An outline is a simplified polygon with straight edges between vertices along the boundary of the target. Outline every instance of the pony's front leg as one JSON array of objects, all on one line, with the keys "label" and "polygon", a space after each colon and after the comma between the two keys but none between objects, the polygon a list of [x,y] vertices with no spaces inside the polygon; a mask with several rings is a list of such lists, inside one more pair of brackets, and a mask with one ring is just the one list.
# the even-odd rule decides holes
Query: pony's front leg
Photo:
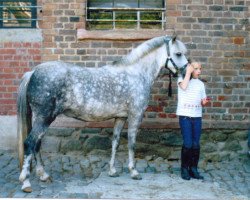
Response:
[{"label": "pony's front leg", "polygon": [[125,123],[125,119],[117,119],[116,118],[113,132],[112,149],[112,153],[111,157],[110,164],[109,176],[114,177],[120,176],[119,175],[116,170],[115,167],[115,157],[117,149],[119,145],[120,138],[120,134],[123,128]]},{"label": "pony's front leg", "polygon": [[40,180],[45,182],[46,181],[52,181],[52,180],[49,175],[45,172],[44,167],[43,161],[42,160],[40,150],[37,157],[36,171],[36,175],[38,176]]},{"label": "pony's front leg", "polygon": [[129,168],[132,179],[139,180],[143,179],[142,178],[138,171],[136,170],[135,166],[135,162],[134,157],[135,147],[136,137],[139,125],[140,125],[140,119],[139,122],[136,122],[136,120],[132,122],[131,121],[129,122],[128,131],[128,145],[129,157],[129,161],[128,168]]}]

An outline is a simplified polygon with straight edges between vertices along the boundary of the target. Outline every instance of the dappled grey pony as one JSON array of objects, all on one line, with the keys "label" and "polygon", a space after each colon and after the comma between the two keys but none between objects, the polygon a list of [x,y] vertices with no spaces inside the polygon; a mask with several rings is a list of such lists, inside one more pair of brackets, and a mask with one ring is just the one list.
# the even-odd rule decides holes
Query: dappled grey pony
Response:
[{"label": "dappled grey pony", "polygon": [[64,115],[85,121],[100,121],[115,118],[115,122],[113,131],[112,152],[110,163],[109,175],[113,177],[118,176],[117,172],[114,165],[116,151],[119,143],[120,135],[126,121],[128,122],[128,136],[129,162],[128,166],[132,179],[142,179],[135,167],[134,154],[135,144],[137,131],[143,118],[143,114],[147,107],[150,95],[150,90],[162,67],[165,66],[175,73],[180,69],[187,65],[187,60],[185,56],[186,50],[185,45],[174,37],[163,36],[154,38],[143,43],[119,60],[108,65],[98,68],[94,68],[80,67],[75,65],[62,62],[48,62],[38,65],[30,72],[25,73],[21,82],[18,95],[18,146],[20,166],[22,169],[19,179],[22,183],[22,190],[26,192],[32,192],[31,185],[29,180],[31,159],[34,157],[36,162],[36,172],[41,181],[45,181],[49,179],[49,175],[45,172],[39,151],[40,149],[41,141],[49,126],[56,118],[60,113]]}]

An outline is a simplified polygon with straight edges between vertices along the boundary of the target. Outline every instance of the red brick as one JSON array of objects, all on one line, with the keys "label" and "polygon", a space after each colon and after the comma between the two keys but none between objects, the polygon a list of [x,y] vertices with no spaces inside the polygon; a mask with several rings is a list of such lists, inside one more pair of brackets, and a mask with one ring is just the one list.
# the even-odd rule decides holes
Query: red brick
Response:
[{"label": "red brick", "polygon": [[163,107],[159,106],[148,106],[147,110],[145,111],[152,112],[162,112],[163,111]]},{"label": "red brick", "polygon": [[22,47],[22,44],[20,42],[17,42],[13,43],[13,45],[14,48],[18,48]]},{"label": "red brick", "polygon": [[41,43],[36,43],[38,42],[34,43],[33,42],[32,47],[36,49],[41,48]]},{"label": "red brick", "polygon": [[6,73],[7,73],[11,74],[13,71],[13,69],[11,68],[4,68],[3,72]]},{"label": "red brick", "polygon": [[11,93],[16,92],[17,92],[18,88],[17,90],[18,87],[16,86],[12,86],[14,87],[7,87],[7,92],[13,92]]},{"label": "red brick", "polygon": [[12,48],[13,44],[12,42],[8,42],[4,43],[4,48]]},{"label": "red brick", "polygon": [[7,88],[2,86],[0,86],[0,92],[6,92],[7,90]]},{"label": "red brick", "polygon": [[16,100],[12,99],[0,99],[0,105],[3,104],[15,104],[16,102]]},{"label": "red brick", "polygon": [[175,11],[172,10],[168,11],[168,16],[177,17],[177,16],[181,16],[181,11]]},{"label": "red brick", "polygon": [[13,74],[0,74],[0,79],[14,79],[17,77]]},{"label": "red brick", "polygon": [[235,114],[244,113],[248,113],[248,109],[246,108],[231,108],[230,110],[229,108],[229,113]]},{"label": "red brick", "polygon": [[16,50],[14,49],[0,49],[0,54],[16,54]]},{"label": "red brick", "polygon": [[13,58],[13,60],[18,60],[18,61],[22,59],[22,55],[14,55]]},{"label": "red brick", "polygon": [[221,101],[223,101],[227,98],[224,96],[218,96],[218,100]]},{"label": "red brick", "polygon": [[23,47],[28,48],[30,48],[32,46],[30,42],[25,42],[24,44],[23,42]]},{"label": "red brick", "polygon": [[181,0],[168,0],[167,3],[170,4],[181,4]]},{"label": "red brick", "polygon": [[33,58],[34,61],[41,61],[41,56],[39,55],[34,55]]},{"label": "red brick", "polygon": [[245,37],[236,37],[233,39],[233,43],[239,45],[245,44],[244,43],[245,39],[243,38]]},{"label": "red brick", "polygon": [[19,67],[17,68],[13,68],[13,72],[16,73],[22,73],[23,71],[23,69]]},{"label": "red brick", "polygon": [[13,55],[4,55],[3,58],[5,61],[8,60],[12,60],[13,59]]},{"label": "red brick", "polygon": [[28,53],[33,55],[34,54],[40,54],[41,52],[41,50],[39,49],[28,49]]},{"label": "red brick", "polygon": [[160,118],[167,118],[167,114],[165,113],[159,113],[158,116]]},{"label": "red brick", "polygon": [[172,114],[168,114],[168,118],[176,118],[178,116],[174,113],[170,113]]},{"label": "red brick", "polygon": [[214,107],[222,107],[222,103],[220,102],[213,102],[212,105]]},{"label": "red brick", "polygon": [[11,99],[13,97],[12,93],[5,93],[4,92],[3,97],[7,99]]},{"label": "red brick", "polygon": [[0,67],[5,67],[9,66],[9,62],[5,61],[0,61]]}]

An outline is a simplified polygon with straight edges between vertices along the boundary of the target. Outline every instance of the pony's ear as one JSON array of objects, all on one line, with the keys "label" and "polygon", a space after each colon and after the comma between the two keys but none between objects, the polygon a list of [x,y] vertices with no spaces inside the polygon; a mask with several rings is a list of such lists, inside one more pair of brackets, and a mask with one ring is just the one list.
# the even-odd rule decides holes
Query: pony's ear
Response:
[{"label": "pony's ear", "polygon": [[172,41],[175,42],[177,38],[177,33],[176,35],[175,31],[172,37]]}]

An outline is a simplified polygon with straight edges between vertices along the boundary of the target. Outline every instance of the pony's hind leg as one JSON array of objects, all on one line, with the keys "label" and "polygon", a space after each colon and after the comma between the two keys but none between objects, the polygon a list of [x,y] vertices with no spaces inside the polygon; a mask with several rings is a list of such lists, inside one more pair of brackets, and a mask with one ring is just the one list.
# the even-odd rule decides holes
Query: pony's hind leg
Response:
[{"label": "pony's hind leg", "polygon": [[129,120],[128,129],[128,144],[129,158],[129,162],[128,167],[130,171],[131,177],[133,179],[137,180],[141,180],[142,178],[138,171],[136,170],[135,165],[135,159],[134,161],[135,153],[135,147],[136,137],[139,125],[141,121],[142,120],[135,119],[133,120]]},{"label": "pony's hind leg", "polygon": [[117,149],[119,145],[120,138],[120,134],[123,128],[125,123],[125,119],[119,119],[121,118],[117,119],[116,118],[113,132],[112,149],[112,153],[111,157],[110,164],[109,176],[114,177],[120,176],[119,175],[116,170],[115,167],[115,156]]},{"label": "pony's hind leg", "polygon": [[36,175],[38,176],[40,180],[45,182],[46,181],[52,181],[51,177],[48,175],[44,169],[44,165],[42,160],[40,151],[39,150],[37,158],[36,171]]},{"label": "pony's hind leg", "polygon": [[42,136],[45,134],[45,130],[47,129],[48,125],[42,121],[35,121],[33,125],[33,127],[30,133],[26,139],[24,143],[24,150],[25,154],[24,159],[24,164],[23,164],[21,173],[19,177],[19,180],[23,183],[22,188],[23,191],[26,192],[30,192],[32,191],[30,181],[29,183],[30,170],[30,166],[32,158],[32,156],[34,156],[36,161],[37,161],[36,157],[36,153],[38,153],[40,149]]}]

